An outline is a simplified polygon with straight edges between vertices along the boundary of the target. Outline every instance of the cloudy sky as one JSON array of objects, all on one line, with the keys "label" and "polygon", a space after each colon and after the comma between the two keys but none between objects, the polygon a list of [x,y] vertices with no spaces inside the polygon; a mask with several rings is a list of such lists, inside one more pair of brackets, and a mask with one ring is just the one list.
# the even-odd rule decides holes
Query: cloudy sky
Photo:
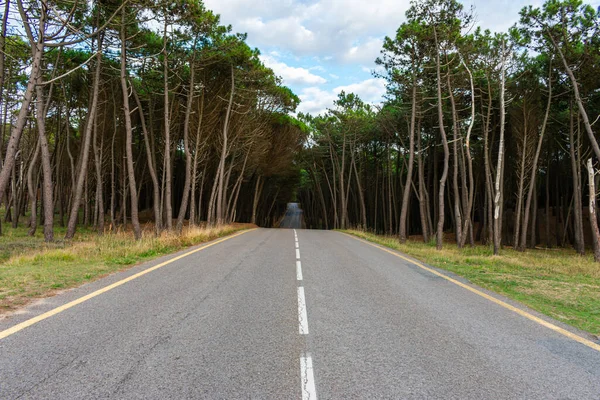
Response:
[{"label": "cloudy sky", "polygon": [[[385,89],[383,80],[373,77],[372,73],[384,36],[393,36],[398,26],[405,20],[404,13],[409,6],[410,0],[203,0],[207,7],[221,15],[222,24],[232,24],[234,31],[248,33],[248,44],[261,50],[263,62],[283,78],[285,84],[293,89],[302,100],[299,111],[317,114],[332,106],[333,101],[341,90],[359,94],[363,100],[375,103],[380,101]],[[526,5],[540,6],[543,0],[462,0],[465,7],[474,6],[478,25],[493,31],[504,31],[517,22],[519,10]]]}]

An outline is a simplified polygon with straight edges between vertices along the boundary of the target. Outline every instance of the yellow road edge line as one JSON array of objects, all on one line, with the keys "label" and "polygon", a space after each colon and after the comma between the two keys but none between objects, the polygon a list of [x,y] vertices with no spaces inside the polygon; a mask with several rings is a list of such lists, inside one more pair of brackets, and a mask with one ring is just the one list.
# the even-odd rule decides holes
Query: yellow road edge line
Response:
[{"label": "yellow road edge line", "polygon": [[345,235],[398,257],[431,273],[459,286],[490,301],[504,308],[514,312],[528,319],[554,331],[567,337],[588,347],[600,352],[600,345],[590,340],[573,333],[567,330],[514,306],[485,293],[472,287],[435,270],[384,247],[347,233],[341,232]]},{"label": "yellow road edge line", "polygon": [[145,270],[130,276],[105,287],[58,307],[18,324],[12,327],[0,332],[0,340],[1,340],[39,322],[51,317],[82,303],[109,291],[124,284],[165,266],[190,255],[248,232],[256,230],[256,229],[245,230],[228,236],[198,248],[170,259]]}]

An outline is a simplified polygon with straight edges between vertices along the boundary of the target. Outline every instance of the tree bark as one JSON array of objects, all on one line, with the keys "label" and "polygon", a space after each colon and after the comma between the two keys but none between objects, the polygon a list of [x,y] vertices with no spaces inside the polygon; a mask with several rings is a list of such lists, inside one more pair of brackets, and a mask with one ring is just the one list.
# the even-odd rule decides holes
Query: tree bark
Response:
[{"label": "tree bark", "polygon": [[102,47],[102,38],[98,38],[98,54],[96,58],[96,66],[94,78],[92,98],[87,121],[84,133],[83,142],[83,146],[81,154],[80,170],[77,176],[70,213],[65,239],[69,240],[73,238],[75,233],[78,219],[78,215],[82,197],[84,182],[87,175],[88,162],[89,158],[89,152],[92,136],[92,131],[97,110],[98,104],[99,85],[101,69],[101,63],[102,57],[101,53]]},{"label": "tree bark", "polygon": [[588,177],[589,191],[589,216],[592,233],[593,244],[594,254],[594,259],[596,262],[600,262],[600,231],[598,226],[598,222],[596,214],[596,200],[595,177],[596,173],[593,166],[591,157],[587,162]]},{"label": "tree bark", "polygon": [[405,182],[399,224],[399,239],[401,243],[405,243],[407,239],[407,233],[406,222],[408,211],[408,203],[411,189],[414,159],[414,142],[417,107],[417,90],[415,65],[413,60],[412,94],[412,99],[411,116],[409,132],[409,157],[406,180]]},{"label": "tree bark", "polygon": [[[462,58],[460,60],[468,73],[471,91],[471,118],[467,132],[465,143],[465,152],[467,160],[468,176],[469,182],[467,199],[465,204],[464,217],[463,233],[461,239],[461,247],[465,245],[468,233],[470,232],[472,238],[473,227],[472,226],[472,214],[474,199],[475,184],[473,170],[473,162],[471,153],[470,142],[471,133],[475,123],[475,88],[472,73]],[[471,245],[473,245],[475,240],[471,239]]]},{"label": "tree bark", "polygon": [[458,143],[459,139],[458,124],[458,116],[450,78],[450,72],[447,75],[447,82],[452,114],[453,125],[453,182],[454,204],[455,232],[457,247],[462,249],[462,213],[461,198],[459,190],[458,178],[459,168],[459,164]]},{"label": "tree bark", "polygon": [[198,123],[195,142],[195,149],[193,162],[192,177],[192,184],[190,196],[191,196],[190,213],[190,224],[194,226],[197,222],[196,219],[200,217],[200,212],[198,212],[198,216],[196,216],[196,203],[195,199],[196,191],[197,173],[200,149],[202,123],[203,119],[204,109],[204,90],[202,90],[201,98],[199,106],[199,114]]},{"label": "tree bark", "polygon": [[[15,163],[21,137],[27,121],[27,117],[40,71],[44,47],[43,23],[43,19],[40,19],[40,30],[42,34],[38,34],[37,43],[32,43],[32,61],[29,79],[25,90],[23,94],[21,105],[15,124],[11,131],[0,175],[0,198],[4,197],[5,192]],[[22,1],[18,1],[19,10],[24,24],[28,27],[29,22],[22,5]]]},{"label": "tree bark", "polygon": [[98,147],[98,126],[96,125],[93,131],[94,135],[93,140],[94,161],[96,173],[96,186],[97,220],[97,232],[100,236],[104,234],[104,221],[105,217],[104,210],[103,176],[102,173],[103,149],[103,138]]},{"label": "tree bark", "polygon": [[33,174],[35,170],[35,166],[39,158],[40,150],[40,145],[38,140],[34,154],[29,166],[27,174],[28,191],[30,200],[30,220],[28,234],[30,236],[34,236],[37,228],[37,185],[34,186],[33,179]]},{"label": "tree bark", "polygon": [[441,70],[439,52],[439,47],[436,27],[434,29],[436,60],[437,88],[437,103],[439,128],[444,151],[444,162],[442,176],[439,183],[438,202],[438,216],[436,242],[436,249],[441,250],[443,246],[444,211],[444,202],[445,186],[448,174],[449,160],[449,149],[444,124],[441,81]]},{"label": "tree bark", "polygon": [[222,146],[218,171],[218,185],[217,190],[216,213],[216,221],[217,225],[222,225],[224,222],[223,197],[225,189],[224,186],[224,178],[225,160],[227,156],[229,122],[230,122],[231,111],[233,102],[235,87],[235,78],[233,65],[231,65],[231,83],[230,96],[226,113],[225,120],[222,132]]},{"label": "tree bark", "polygon": [[500,104],[500,132],[498,158],[496,173],[496,177],[494,185],[494,227],[493,248],[494,255],[498,255],[501,244],[501,222],[502,218],[501,213],[502,186],[501,182],[501,178],[503,170],[504,144],[505,122],[505,64],[506,60],[505,49],[505,45],[503,40],[502,45],[501,77]]},{"label": "tree bark", "polygon": [[[523,220],[523,234],[519,246],[519,250],[524,251],[526,244],[530,207],[532,200],[533,193],[536,182],[536,178],[538,173],[537,168],[547,124],[549,117],[552,100],[552,63],[550,63],[548,78],[548,101],[546,107],[545,115],[537,145],[532,165],[529,188],[525,208],[525,214]],[[537,213],[537,210],[533,211]]]},{"label": "tree bark", "polygon": [[196,43],[194,43],[194,48],[191,62],[190,63],[190,80],[184,122],[183,134],[184,144],[184,152],[186,157],[184,185],[182,199],[177,219],[176,228],[177,233],[181,233],[185,216],[188,206],[191,182],[192,157],[190,152],[189,139],[189,130],[191,110],[192,109],[194,93],[195,77],[195,70],[194,66],[195,58],[195,49]]},{"label": "tree bark", "polygon": [[574,138],[574,126],[572,109],[570,106],[569,148],[570,152],[572,179],[573,177],[573,186],[574,234],[575,249],[579,255],[585,255],[585,247],[583,235],[582,198],[581,178],[577,155],[580,150]]},{"label": "tree bark", "polygon": [[162,230],[162,226],[160,204],[160,188],[156,172],[156,168],[152,154],[152,151],[150,147],[150,141],[145,120],[145,117],[140,99],[134,87],[132,85],[132,93],[137,105],[139,115],[142,128],[142,132],[144,136],[144,142],[149,173],[151,177],[153,189],[153,207],[155,227],[154,231],[156,236],[159,236]]},{"label": "tree bark", "polygon": [[165,187],[163,199],[165,210],[166,227],[170,232],[172,229],[172,220],[173,216],[172,205],[172,181],[171,158],[171,146],[169,104],[168,65],[167,37],[168,19],[165,11],[165,17],[163,37],[163,72],[164,94],[164,128],[165,146],[164,155],[165,177],[164,183]]},{"label": "tree bark", "polygon": [[125,8],[122,9],[121,34],[121,63],[120,78],[123,100],[123,108],[125,124],[126,138],[126,151],[127,173],[129,185],[131,212],[131,220],[135,239],[140,241],[142,234],[138,214],[138,199],[136,182],[132,146],[132,126],[129,102],[129,91],[127,83],[126,48],[126,35]]}]

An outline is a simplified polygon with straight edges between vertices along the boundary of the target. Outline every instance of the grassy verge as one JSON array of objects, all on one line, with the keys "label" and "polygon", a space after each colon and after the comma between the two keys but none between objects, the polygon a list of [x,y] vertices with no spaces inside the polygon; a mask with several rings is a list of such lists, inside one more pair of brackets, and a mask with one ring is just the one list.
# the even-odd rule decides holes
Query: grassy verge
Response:
[{"label": "grassy verge", "polygon": [[[4,235],[0,237],[0,314],[8,312],[24,305],[33,299],[50,295],[58,291],[74,287],[148,260],[177,251],[184,248],[231,234],[237,231],[255,227],[247,224],[237,224],[213,228],[184,228],[183,235],[165,234],[155,238],[151,229],[145,230],[143,240],[135,241],[131,232],[123,232],[99,236],[90,230],[80,230],[73,241],[58,240],[51,244],[45,244],[40,232],[34,237],[27,237],[25,228],[5,229]],[[64,236],[64,231],[57,227],[56,238]]]},{"label": "grassy verge", "polygon": [[459,251],[453,244],[447,244],[442,251],[437,251],[434,244],[411,241],[401,245],[396,238],[381,236],[349,229],[346,232],[372,242],[400,251],[426,263],[455,273],[480,286],[518,301],[546,315],[596,335],[600,335],[600,266],[593,262],[593,257],[589,256],[580,257],[573,251],[567,249],[555,250],[529,250],[523,253],[508,249],[503,249],[500,256],[493,256],[492,249],[485,246],[468,247]]}]

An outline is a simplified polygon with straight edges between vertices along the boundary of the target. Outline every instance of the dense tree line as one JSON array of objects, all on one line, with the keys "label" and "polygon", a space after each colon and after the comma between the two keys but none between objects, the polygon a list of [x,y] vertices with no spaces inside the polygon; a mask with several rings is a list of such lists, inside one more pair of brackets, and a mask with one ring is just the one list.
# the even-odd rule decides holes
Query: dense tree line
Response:
[{"label": "dense tree line", "polygon": [[79,225],[94,226],[100,234],[130,226],[138,239],[145,221],[152,222],[156,235],[165,230],[181,231],[185,221],[193,225],[203,220],[212,225],[236,221],[253,222],[270,227],[292,194],[300,176],[292,161],[305,139],[305,126],[291,116],[300,101],[258,58],[259,52],[247,46],[245,35],[235,34],[198,0],[155,1],[7,0],[2,4],[0,47],[0,202],[3,206],[3,223],[27,225],[31,236],[41,224],[46,241],[54,240],[54,226],[66,226],[66,239],[73,238]]},{"label": "dense tree line", "polygon": [[598,129],[600,110],[600,13],[579,0],[548,0],[541,8],[527,7],[520,12],[520,22],[507,32],[494,34],[474,27],[473,13],[456,0],[421,0],[413,2],[395,36],[386,38],[378,63],[387,82],[387,98],[381,108],[366,104],[353,94],[342,93],[332,109],[320,116],[300,116],[310,130],[310,139],[302,154],[303,171],[300,198],[304,206],[308,226],[328,229],[355,226],[399,237],[403,242],[411,235],[420,235],[424,241],[435,240],[438,250],[444,245],[444,235],[453,239],[459,247],[480,242],[492,245],[496,254],[504,244],[520,250],[541,244],[547,246],[572,246],[582,255],[588,247],[593,248],[596,260],[600,261],[597,197],[600,154]]}]

